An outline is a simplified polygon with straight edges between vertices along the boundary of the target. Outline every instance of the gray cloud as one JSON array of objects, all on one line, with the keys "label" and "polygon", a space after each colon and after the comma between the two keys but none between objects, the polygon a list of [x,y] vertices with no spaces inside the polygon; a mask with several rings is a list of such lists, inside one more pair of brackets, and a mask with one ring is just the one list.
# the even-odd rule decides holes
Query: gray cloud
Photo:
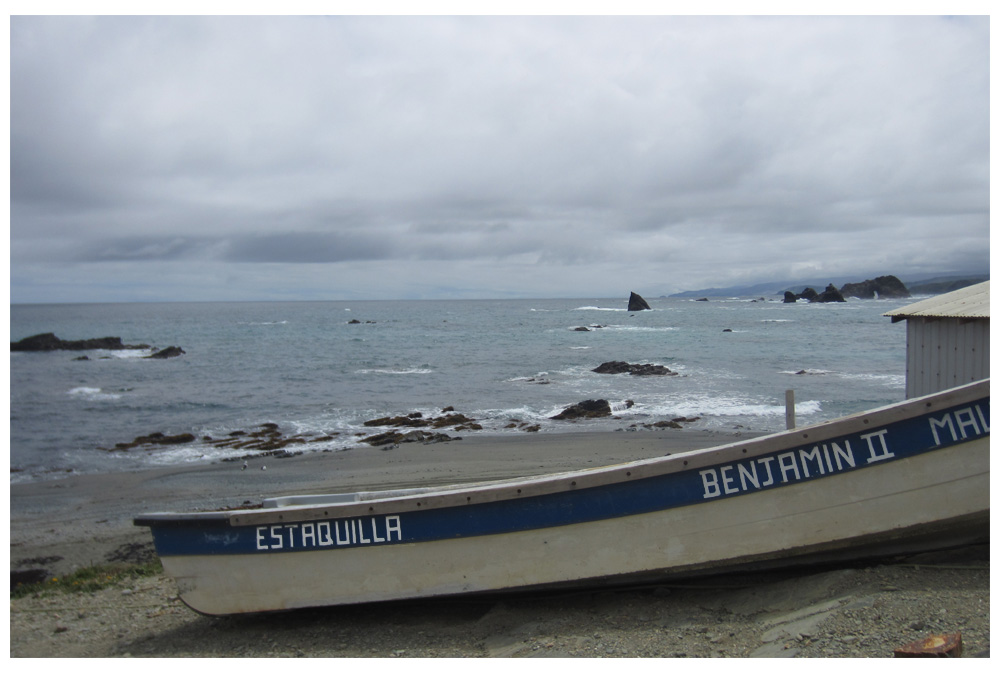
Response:
[{"label": "gray cloud", "polygon": [[[977,17],[13,17],[11,21],[11,294],[14,301],[129,299],[131,263],[172,282],[156,290],[160,299],[204,299],[205,284],[185,285],[186,273],[218,277],[220,298],[329,297],[332,275],[364,279],[373,296],[618,294],[623,286],[661,293],[696,287],[819,274],[916,273],[988,268],[989,260],[989,20]],[[264,263],[285,269],[276,282],[254,266]]]}]

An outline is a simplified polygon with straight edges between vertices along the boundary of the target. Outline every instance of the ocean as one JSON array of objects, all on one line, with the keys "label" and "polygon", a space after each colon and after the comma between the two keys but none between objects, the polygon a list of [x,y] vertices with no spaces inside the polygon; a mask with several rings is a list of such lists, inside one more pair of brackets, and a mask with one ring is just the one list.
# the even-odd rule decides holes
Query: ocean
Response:
[{"label": "ocean", "polygon": [[[683,426],[706,430],[766,432],[785,429],[785,390],[795,390],[797,424],[806,425],[904,399],[905,329],[881,314],[917,300],[853,300],[834,304],[782,303],[780,297],[696,300],[646,297],[653,310],[629,313],[626,298],[335,302],[11,305],[11,341],[50,331],[66,341],[118,335],[126,343],[181,347],[186,354],[166,360],[145,359],[153,351],[11,352],[10,455],[12,484],[73,474],[111,472],[236,459],[248,451],[205,441],[275,423],[284,435],[301,435],[314,441],[288,448],[295,451],[331,451],[359,446],[357,434],[387,430],[363,426],[368,419],[417,413],[436,417],[447,407],[474,419],[483,429],[449,433],[526,434],[526,426],[543,433],[589,430],[675,432],[647,427],[657,421],[698,417]],[[615,412],[610,418],[582,421],[551,420],[562,409],[587,399],[607,399]],[[678,375],[644,377],[591,371],[606,361],[664,365]],[[105,450],[151,432],[196,435],[191,443],[116,451]]]}]

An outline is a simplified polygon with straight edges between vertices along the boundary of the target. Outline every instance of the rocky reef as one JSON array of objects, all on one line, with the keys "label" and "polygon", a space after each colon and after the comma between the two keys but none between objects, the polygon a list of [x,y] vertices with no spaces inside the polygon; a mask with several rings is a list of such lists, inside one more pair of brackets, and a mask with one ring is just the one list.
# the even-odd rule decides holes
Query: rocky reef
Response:
[{"label": "rocky reef", "polygon": [[797,294],[791,291],[784,291],[784,303],[794,303],[800,299],[804,299],[810,302],[845,302],[845,297],[852,297],[864,299],[883,298],[909,298],[911,294],[904,284],[896,277],[892,275],[885,275],[857,283],[846,283],[838,290],[831,282],[823,293],[818,293],[812,288],[805,288],[802,292]]},{"label": "rocky reef", "polygon": [[122,343],[121,337],[105,337],[82,340],[64,340],[57,337],[52,333],[44,333],[25,338],[17,342],[11,342],[11,351],[41,352],[63,350],[77,351],[82,350],[124,350],[128,349],[143,350],[151,348],[146,344],[129,345]]},{"label": "rocky reef", "polygon": [[[147,344],[124,344],[121,337],[104,337],[81,340],[64,340],[51,333],[45,333],[32,336],[10,344],[11,351],[28,352],[74,351],[93,350],[148,350],[152,347]],[[158,350],[145,358],[150,359],[165,359],[179,356],[185,354],[184,350],[175,346],[171,346]],[[74,359],[79,360],[90,360],[85,355]]]},{"label": "rocky reef", "polygon": [[621,374],[626,373],[633,376],[676,376],[678,372],[675,372],[662,365],[646,364],[632,364],[621,361],[611,361],[600,364],[597,368],[590,371],[603,374]]},{"label": "rocky reef", "polygon": [[823,293],[818,293],[812,288],[807,288],[801,293],[797,294],[787,291],[784,294],[784,303],[794,303],[800,299],[805,299],[811,303],[845,302],[846,300],[839,290],[832,284],[832,283],[827,286]]},{"label": "rocky reef", "polygon": [[604,399],[597,399],[593,400],[586,400],[568,407],[558,414],[550,418],[553,420],[571,420],[608,417],[612,415],[612,411],[610,403]]},{"label": "rocky reef", "polygon": [[892,275],[881,276],[858,283],[847,283],[841,289],[841,293],[845,296],[867,299],[880,298],[910,298],[911,294],[904,284],[896,277]]}]

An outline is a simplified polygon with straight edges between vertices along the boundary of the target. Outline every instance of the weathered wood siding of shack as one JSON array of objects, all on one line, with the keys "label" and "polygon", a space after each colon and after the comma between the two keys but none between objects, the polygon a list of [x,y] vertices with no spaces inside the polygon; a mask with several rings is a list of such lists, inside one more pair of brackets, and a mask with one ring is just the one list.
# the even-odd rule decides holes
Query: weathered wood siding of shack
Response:
[{"label": "weathered wood siding of shack", "polygon": [[922,318],[910,316],[907,320],[907,362],[906,397],[911,398],[936,392],[974,381],[989,378],[989,319]]},{"label": "weathered wood siding of shack", "polygon": [[890,311],[885,314],[895,322],[907,320],[907,360],[906,398],[911,398],[937,392],[990,377],[989,358],[990,280],[926,299],[915,304]]}]

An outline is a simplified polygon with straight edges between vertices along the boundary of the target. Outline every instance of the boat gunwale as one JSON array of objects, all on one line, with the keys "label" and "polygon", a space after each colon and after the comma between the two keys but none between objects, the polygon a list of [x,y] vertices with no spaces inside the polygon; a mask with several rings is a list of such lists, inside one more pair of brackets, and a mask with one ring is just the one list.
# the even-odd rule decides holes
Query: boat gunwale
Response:
[{"label": "boat gunwale", "polygon": [[[331,502],[212,512],[145,514],[135,520],[136,525],[181,525],[203,521],[227,521],[232,526],[283,524],[332,518],[380,515],[472,505],[546,495],[633,481],[702,468],[801,446],[803,441],[819,442],[878,427],[978,399],[989,394],[989,378],[973,383],[806,426],[721,445],[606,466],[494,481],[475,482],[435,487],[333,494]],[[306,496],[315,499],[323,496]]]}]

